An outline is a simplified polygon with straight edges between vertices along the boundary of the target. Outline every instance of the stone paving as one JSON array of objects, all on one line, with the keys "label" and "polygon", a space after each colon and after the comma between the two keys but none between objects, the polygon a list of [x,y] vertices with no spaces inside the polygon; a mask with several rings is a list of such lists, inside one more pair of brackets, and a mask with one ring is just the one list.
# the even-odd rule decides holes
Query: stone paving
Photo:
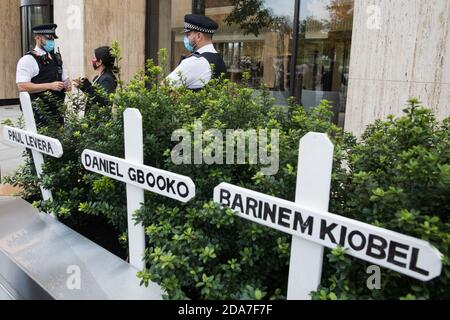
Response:
[{"label": "stone paving", "polygon": [[[0,177],[4,177],[13,174],[18,167],[24,163],[23,154],[25,149],[11,146],[3,142],[3,126],[1,124],[4,120],[8,119],[12,120],[15,125],[22,114],[20,110],[19,106],[2,106],[0,108]],[[0,195],[10,195],[18,191],[8,186],[2,185],[0,183]]]}]

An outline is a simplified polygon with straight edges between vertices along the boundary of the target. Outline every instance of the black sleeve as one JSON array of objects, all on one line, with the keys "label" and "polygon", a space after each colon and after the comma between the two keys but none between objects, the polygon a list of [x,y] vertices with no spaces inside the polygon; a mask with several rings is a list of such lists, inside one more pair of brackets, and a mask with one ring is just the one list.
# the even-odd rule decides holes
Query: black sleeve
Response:
[{"label": "black sleeve", "polygon": [[106,93],[110,94],[115,92],[116,90],[117,85],[116,81],[113,77],[109,76],[105,76],[99,83],[99,86],[106,91]]},{"label": "black sleeve", "polygon": [[92,84],[88,79],[84,78],[82,81],[80,86],[79,87],[80,90],[84,93],[89,96],[93,96],[95,94],[95,90]]},{"label": "black sleeve", "polygon": [[[83,92],[91,99],[92,103],[97,104],[104,106],[107,106],[109,102],[107,97],[105,94],[101,94],[97,91],[98,89],[87,79],[83,79],[80,89]],[[90,102],[86,108],[86,112],[88,112],[90,108]],[[98,86],[99,85],[100,89],[106,90],[99,82]],[[106,91],[107,95],[111,92]]]}]

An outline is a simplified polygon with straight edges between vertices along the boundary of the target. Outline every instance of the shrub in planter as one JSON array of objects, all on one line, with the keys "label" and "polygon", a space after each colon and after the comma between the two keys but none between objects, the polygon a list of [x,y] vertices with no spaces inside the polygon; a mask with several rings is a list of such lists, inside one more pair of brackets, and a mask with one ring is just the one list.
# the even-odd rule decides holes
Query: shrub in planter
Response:
[{"label": "shrub in planter", "polygon": [[[285,298],[290,250],[290,236],[242,220],[228,210],[223,210],[211,202],[214,187],[224,181],[289,200],[294,200],[299,140],[310,131],[327,133],[336,145],[331,198],[331,212],[398,231],[431,241],[444,255],[445,271],[441,278],[427,284],[420,283],[397,273],[383,270],[383,290],[369,290],[366,286],[366,263],[345,256],[342,249],[327,251],[322,288],[312,296],[316,299],[415,298],[447,298],[449,224],[446,215],[448,208],[448,121],[438,122],[429,111],[412,102],[405,117],[380,121],[369,127],[360,142],[330,123],[332,114],[327,101],[309,112],[292,102],[287,110],[275,105],[266,89],[256,91],[223,79],[211,81],[202,92],[195,93],[183,88],[171,88],[163,83],[163,68],[148,62],[146,70],[138,74],[132,82],[110,97],[115,108],[94,106],[88,117],[78,116],[85,103],[75,96],[66,116],[66,126],[60,129],[46,128],[48,135],[61,139],[65,149],[63,160],[46,159],[43,184],[55,194],[53,203],[35,202],[36,206],[48,212],[53,211],[77,224],[91,214],[103,216],[122,233],[121,239],[126,243],[126,218],[125,189],[123,184],[85,171],[80,162],[81,151],[87,148],[123,158],[123,111],[127,108],[138,108],[143,115],[145,164],[189,176],[196,182],[198,196],[186,205],[146,192],[146,202],[135,218],[145,224],[148,242],[145,257],[148,267],[137,274],[144,284],[153,281],[160,283],[170,299],[273,299]],[[178,137],[172,142],[172,134],[180,128],[194,136],[200,120],[204,129],[215,129],[224,134],[226,129],[256,130],[279,129],[279,146],[269,138],[268,155],[279,152],[279,171],[271,177],[262,174],[267,165],[251,163],[248,157],[243,165],[193,164],[174,165],[171,153],[179,143]],[[24,187],[27,197],[38,199],[36,184],[27,185],[33,179],[29,165],[9,181]],[[200,146],[194,141],[189,142],[194,150],[198,146],[204,156],[216,156],[211,148],[210,133],[205,132]],[[224,147],[224,159],[228,150]]]},{"label": "shrub in planter", "polygon": [[428,241],[443,254],[443,271],[440,277],[428,283],[423,283],[390,270],[381,270],[381,285],[379,289],[369,290],[366,283],[369,276],[367,272],[369,264],[350,258],[344,254],[344,250],[337,249],[329,253],[322,283],[323,287],[313,297],[320,299],[448,299],[450,295],[448,285],[450,277],[449,262],[450,230],[449,216],[450,202],[450,118],[441,122],[437,121],[431,110],[423,108],[416,99],[412,99],[404,112],[404,116],[399,118],[390,117],[386,120],[379,120],[368,127],[358,143],[348,151],[347,161],[348,171],[340,180],[342,184],[333,191],[341,194],[338,202],[334,201],[333,206],[336,213]]},{"label": "shrub in planter", "polygon": [[[224,212],[211,202],[214,187],[225,181],[268,193],[293,199],[295,190],[295,168],[298,156],[298,144],[301,136],[312,130],[326,132],[343,140],[343,133],[328,121],[331,117],[330,106],[325,102],[319,108],[308,114],[301,108],[292,104],[289,117],[284,109],[275,105],[268,92],[257,93],[253,90],[226,80],[212,81],[202,92],[194,93],[184,88],[174,89],[159,85],[159,70],[150,64],[147,74],[113,98],[117,106],[134,106],[140,109],[143,116],[145,147],[145,158],[147,164],[192,177],[196,185],[197,197],[185,206],[156,195],[147,194],[145,205],[137,216],[147,227],[148,245],[146,256],[149,268],[139,274],[144,283],[154,281],[162,284],[170,298],[180,299],[186,296],[193,299],[281,298],[286,291],[290,238],[282,234],[241,220],[228,211]],[[263,165],[250,165],[248,158],[245,165],[221,165],[195,164],[174,165],[170,153],[179,141],[172,142],[170,138],[175,129],[185,129],[193,138],[196,128],[195,121],[201,121],[203,128],[219,130],[225,136],[225,129],[257,130],[262,129],[276,129],[280,131],[280,172],[274,177],[266,177],[261,174]],[[204,156],[211,152],[206,141],[201,148]],[[224,145],[223,160],[228,156]],[[195,141],[192,141],[192,151],[196,146]],[[202,137],[207,140],[208,132]]]}]

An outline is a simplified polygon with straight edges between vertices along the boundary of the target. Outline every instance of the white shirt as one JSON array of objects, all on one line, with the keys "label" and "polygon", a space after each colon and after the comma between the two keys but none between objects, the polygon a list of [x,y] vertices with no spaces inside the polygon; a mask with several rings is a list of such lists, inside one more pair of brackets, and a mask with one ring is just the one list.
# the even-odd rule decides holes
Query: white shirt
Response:
[{"label": "white shirt", "polygon": [[[37,62],[35,58],[31,55],[27,54],[19,60],[17,67],[16,76],[16,84],[23,83],[27,83],[31,82],[32,78],[33,78],[39,74],[39,67]],[[44,50],[36,46],[34,50],[40,57],[48,53],[44,51]],[[62,81],[68,80],[68,76],[64,68],[64,64],[63,67]]]},{"label": "white shirt", "polygon": [[[210,63],[203,57],[199,57],[192,56],[183,60],[180,64],[167,78],[171,85],[178,87],[184,84],[190,89],[199,89],[204,87],[206,83],[210,81],[212,77],[211,68]],[[202,54],[206,52],[217,53],[217,52],[212,44],[210,44],[203,47],[196,51],[196,53]]]}]

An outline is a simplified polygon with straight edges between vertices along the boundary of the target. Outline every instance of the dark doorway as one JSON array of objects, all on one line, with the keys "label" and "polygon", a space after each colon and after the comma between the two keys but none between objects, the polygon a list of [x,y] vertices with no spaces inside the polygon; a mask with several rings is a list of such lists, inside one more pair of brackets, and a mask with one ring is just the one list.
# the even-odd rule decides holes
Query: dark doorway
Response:
[{"label": "dark doorway", "polygon": [[22,45],[22,53],[24,54],[29,51],[33,49],[34,44],[32,32],[32,28],[37,25],[42,24],[49,23],[53,23],[53,0],[21,0],[20,6],[21,14],[21,23]]}]

